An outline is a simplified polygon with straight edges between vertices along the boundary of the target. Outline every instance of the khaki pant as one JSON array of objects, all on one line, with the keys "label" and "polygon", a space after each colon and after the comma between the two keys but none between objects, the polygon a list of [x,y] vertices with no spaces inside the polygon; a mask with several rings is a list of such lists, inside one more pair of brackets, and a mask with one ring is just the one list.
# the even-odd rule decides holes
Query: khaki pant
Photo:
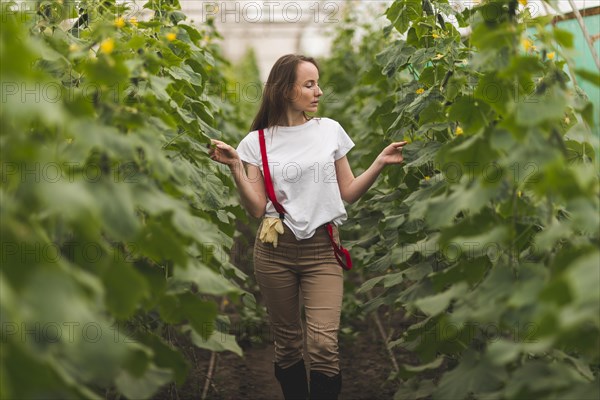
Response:
[{"label": "khaki pant", "polygon": [[[284,233],[280,235],[277,249],[270,243],[262,243],[257,236],[254,246],[254,272],[267,307],[275,341],[275,361],[282,369],[293,365],[303,357],[303,335],[300,317],[300,296],[302,294],[306,319],[306,340],[311,369],[332,376],[339,373],[338,336],[343,290],[343,271],[336,260],[328,234],[324,226],[319,227],[312,238],[297,241],[292,231],[284,224]],[[334,224],[334,238],[339,242],[338,231]]]}]

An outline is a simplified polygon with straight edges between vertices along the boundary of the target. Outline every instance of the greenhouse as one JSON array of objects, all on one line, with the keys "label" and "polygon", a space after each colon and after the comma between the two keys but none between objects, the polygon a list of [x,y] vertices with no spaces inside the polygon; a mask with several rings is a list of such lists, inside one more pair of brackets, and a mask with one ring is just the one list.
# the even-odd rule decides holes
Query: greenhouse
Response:
[{"label": "greenhouse", "polygon": [[272,1],[117,0],[2,1],[0,32],[0,231],[2,254],[0,264],[0,399],[257,399],[344,399],[445,400],[600,399],[600,3],[596,0],[506,0]]}]

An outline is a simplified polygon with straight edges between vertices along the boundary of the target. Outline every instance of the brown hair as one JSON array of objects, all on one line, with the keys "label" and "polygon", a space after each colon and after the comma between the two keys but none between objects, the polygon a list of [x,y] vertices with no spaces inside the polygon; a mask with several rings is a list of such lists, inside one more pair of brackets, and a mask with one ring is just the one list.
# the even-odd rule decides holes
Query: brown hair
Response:
[{"label": "brown hair", "polygon": [[[297,67],[300,62],[311,62],[318,70],[318,66],[314,58],[301,55],[289,54],[281,57],[274,64],[270,72],[264,89],[260,107],[250,129],[251,131],[268,128],[280,124],[285,121],[287,109],[290,101],[289,96],[293,90],[297,77]],[[311,119],[304,113],[306,120]]]}]

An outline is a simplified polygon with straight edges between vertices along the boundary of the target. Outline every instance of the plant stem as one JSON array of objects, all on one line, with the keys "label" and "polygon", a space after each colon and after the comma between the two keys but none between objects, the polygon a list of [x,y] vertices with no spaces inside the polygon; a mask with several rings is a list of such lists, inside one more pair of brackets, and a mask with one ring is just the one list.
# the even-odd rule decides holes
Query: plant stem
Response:
[{"label": "plant stem", "polygon": [[593,42],[581,15],[578,9],[573,0],[568,0],[571,7],[581,29],[584,37],[589,48],[597,68],[600,70],[600,60],[593,45]]},{"label": "plant stem", "polygon": [[[378,314],[377,309],[373,314],[373,318],[378,329],[380,335],[385,344],[386,350],[391,360],[394,371],[397,373],[399,372],[399,367],[395,356],[391,350],[388,345],[389,342],[386,334]],[[374,300],[370,292],[367,292],[367,297],[368,295],[369,300]]]}]

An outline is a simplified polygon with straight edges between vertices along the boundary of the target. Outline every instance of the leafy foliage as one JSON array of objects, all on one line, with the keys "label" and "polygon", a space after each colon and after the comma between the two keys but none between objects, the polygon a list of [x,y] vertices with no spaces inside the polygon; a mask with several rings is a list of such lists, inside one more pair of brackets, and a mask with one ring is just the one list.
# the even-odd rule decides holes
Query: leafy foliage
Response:
[{"label": "leafy foliage", "polygon": [[114,389],[129,398],[149,398],[168,381],[184,382],[188,367],[186,360],[161,335],[167,327],[187,334],[200,347],[241,352],[234,339],[214,329],[226,331],[227,320],[220,317],[213,296],[246,296],[237,283],[247,277],[227,260],[234,232],[233,221],[245,213],[232,199],[233,183],[206,158],[209,137],[219,137],[215,118],[224,112],[209,85],[224,79],[219,70],[221,60],[212,52],[211,38],[217,35],[209,22],[201,31],[186,22],[177,1],[149,1],[139,13],[113,1],[87,1],[79,2],[26,2],[18,5],[3,2],[0,47],[2,63],[1,157],[2,161],[1,208],[2,263],[0,274],[2,338],[0,398],[101,398]]},{"label": "leafy foliage", "polygon": [[[325,86],[333,87],[337,103],[325,105],[324,114],[334,114],[362,147],[350,153],[351,163],[364,170],[389,140],[407,140],[404,167],[389,167],[374,189],[351,209],[353,224],[344,225],[349,235],[354,235],[352,253],[373,277],[365,282],[358,293],[372,293],[372,299],[363,306],[367,312],[385,304],[408,319],[412,325],[391,343],[390,348],[412,351],[422,365],[402,365],[398,376],[402,381],[396,398],[466,399],[471,398],[598,398],[599,381],[600,285],[598,139],[590,132],[597,122],[591,105],[562,69],[568,64],[571,69],[571,33],[547,26],[548,17],[534,18],[514,0],[485,0],[470,9],[456,10],[446,1],[397,0],[385,12],[391,25],[365,34],[357,47],[352,45],[356,31],[349,27],[340,28],[333,55],[324,63]],[[469,27],[472,33],[461,36],[459,28]],[[527,30],[534,27],[536,47]]]},{"label": "leafy foliage", "polygon": [[[514,0],[489,0],[461,11],[444,1],[400,0],[387,8],[388,27],[360,26],[352,19],[339,32],[331,58],[322,63],[326,91],[324,113],[338,119],[360,145],[349,154],[359,174],[390,140],[409,139],[404,167],[388,168],[375,188],[350,210],[353,216],[345,228],[354,239],[352,253],[368,279],[358,291],[372,298],[361,306],[368,312],[385,305],[411,325],[389,347],[412,351],[420,363],[400,365],[397,398],[598,398],[600,312],[598,138],[589,133],[598,126],[593,108],[581,91],[570,83],[570,73],[596,83],[599,74],[579,69],[570,57],[573,40],[569,32],[547,26],[548,18],[534,18]],[[205,157],[209,138],[237,130],[243,134],[254,104],[231,107],[221,69],[225,62],[213,40],[217,35],[209,21],[201,32],[186,22],[177,1],[149,1],[139,16],[113,0],[75,2],[26,2],[18,12],[13,3],[3,2],[0,43],[2,98],[0,117],[2,256],[0,275],[0,315],[1,321],[0,398],[99,398],[116,391],[129,398],[149,398],[168,381],[184,382],[188,362],[160,333],[174,328],[202,349],[240,352],[212,296],[244,296],[244,305],[254,301],[235,283],[247,277],[227,260],[237,220],[247,221],[244,211],[233,201],[233,182]],[[232,80],[247,84],[250,80],[234,73]],[[469,27],[472,33],[462,37],[459,28]]]}]

